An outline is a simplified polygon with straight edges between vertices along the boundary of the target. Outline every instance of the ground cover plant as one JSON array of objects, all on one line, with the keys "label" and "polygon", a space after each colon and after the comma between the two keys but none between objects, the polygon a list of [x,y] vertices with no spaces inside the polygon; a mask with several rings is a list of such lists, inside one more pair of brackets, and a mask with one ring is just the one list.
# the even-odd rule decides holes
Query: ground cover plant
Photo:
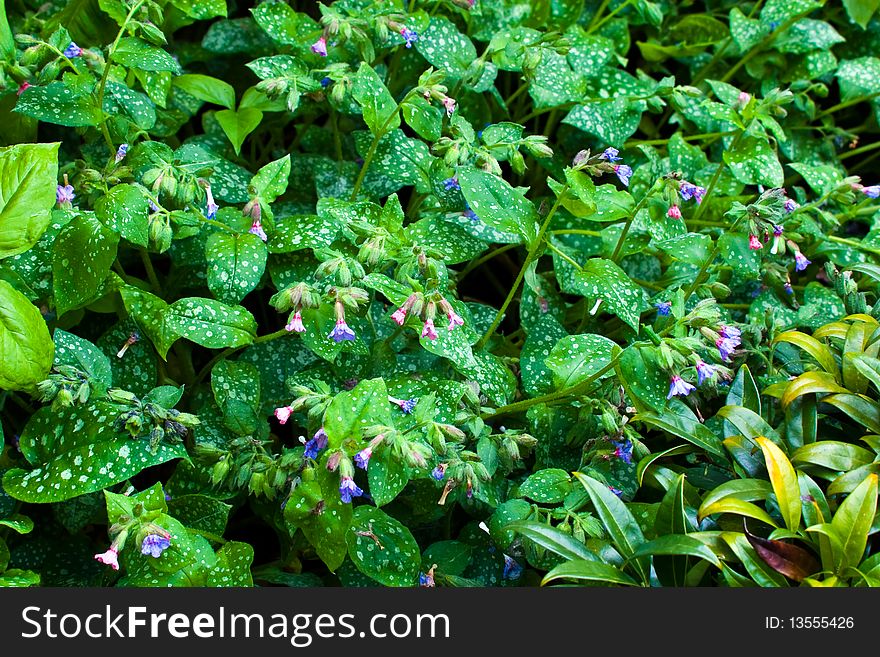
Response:
[{"label": "ground cover plant", "polygon": [[368,1],[12,0],[0,17],[0,476],[0,586],[872,586],[880,584],[877,501],[880,443],[880,172],[880,20],[877,1],[419,0]]}]

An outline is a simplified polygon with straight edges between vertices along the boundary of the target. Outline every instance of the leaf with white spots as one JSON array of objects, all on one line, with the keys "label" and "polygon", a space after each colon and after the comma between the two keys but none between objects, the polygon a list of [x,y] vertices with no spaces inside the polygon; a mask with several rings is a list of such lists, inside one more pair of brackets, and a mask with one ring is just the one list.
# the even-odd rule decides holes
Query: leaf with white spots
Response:
[{"label": "leaf with white spots", "polygon": [[454,264],[472,260],[486,250],[487,243],[465,232],[462,228],[438,218],[427,217],[406,227],[405,232],[409,239],[429,251],[433,251],[437,256],[448,264]]},{"label": "leaf with white spots", "polygon": [[358,569],[366,575],[387,586],[404,587],[414,586],[417,581],[421,560],[419,546],[408,529],[398,521],[379,509],[369,506],[359,506],[354,512],[351,526],[345,535],[349,557]]},{"label": "leaf with white spots", "polygon": [[501,406],[509,403],[512,399],[516,389],[516,378],[501,358],[485,351],[479,351],[473,353],[476,366],[461,366],[456,363],[456,368],[463,375],[479,384],[481,393],[496,405]]},{"label": "leaf with white spots", "polygon": [[252,174],[247,169],[232,163],[216,154],[192,143],[185,143],[174,152],[174,158],[179,159],[182,164],[194,164],[199,163],[204,166],[210,166],[212,173],[209,180],[212,188],[212,193],[218,201],[224,201],[228,203],[243,203],[249,200],[247,186]]},{"label": "leaf with white spots", "polygon": [[253,587],[253,581],[250,569],[254,558],[254,549],[249,543],[233,541],[227,543],[216,553],[217,563],[208,573],[207,586],[212,587]]},{"label": "leaf with white spots", "polygon": [[169,306],[165,320],[170,330],[175,333],[205,347],[212,348],[236,347],[252,343],[257,329],[253,316],[242,306],[230,306],[218,301],[196,297],[178,299]]},{"label": "leaf with white spots", "polygon": [[297,46],[302,46],[306,39],[320,27],[308,14],[294,11],[286,2],[273,0],[268,2],[261,2],[251,10],[257,24],[274,40],[282,45]]},{"label": "leaf with white spots", "polygon": [[462,78],[468,70],[470,66],[477,58],[476,48],[469,38],[460,32],[453,22],[444,17],[436,16],[431,18],[429,26],[421,35],[415,46],[419,53],[434,67],[445,71],[452,78]]},{"label": "leaf with white spots", "polygon": [[148,246],[149,234],[148,222],[149,202],[139,187],[132,184],[121,184],[111,188],[108,193],[98,198],[95,204],[95,215],[104,225],[134,244],[144,247]]},{"label": "leaf with white spots", "polygon": [[168,53],[159,47],[151,45],[140,39],[133,37],[122,37],[113,52],[113,61],[131,68],[146,71],[169,71],[179,75],[183,72],[179,63]]},{"label": "leaf with white spots", "polygon": [[[449,331],[448,324],[441,319],[435,325],[437,338],[433,340],[426,337],[420,337],[420,344],[426,351],[449,359],[458,368],[476,368],[477,364],[471,346],[472,342],[460,326]],[[415,319],[412,324],[420,331],[423,324],[421,320]]]},{"label": "leaf with white spots", "polygon": [[845,102],[858,98],[871,95],[880,92],[880,58],[867,56],[842,61],[837,70],[836,75],[840,89],[841,100]]},{"label": "leaf with white spots", "polygon": [[817,50],[828,50],[835,45],[846,40],[826,21],[805,18],[794,23],[781,35],[774,40],[774,47],[781,52],[799,54],[805,54]]},{"label": "leaf with white spots", "polygon": [[[373,160],[364,179],[364,188],[373,197],[386,196],[405,186],[413,186],[421,193],[431,189],[431,170],[435,159],[430,153],[428,146],[423,141],[406,137],[402,130],[395,129],[384,135],[380,141]],[[355,141],[360,155],[365,156],[369,147],[368,133],[362,131],[355,134]]]},{"label": "leaf with white spots", "polygon": [[621,145],[636,132],[643,112],[646,106],[644,100],[633,101],[626,97],[620,96],[605,102],[593,102],[574,107],[562,121],[596,137],[606,144]]},{"label": "leaf with white spots", "polygon": [[379,292],[385,296],[390,302],[396,306],[402,305],[405,301],[413,292],[411,288],[384,275],[373,271],[361,280],[364,286]]},{"label": "leaf with white spots", "polygon": [[398,456],[393,455],[390,449],[384,449],[380,447],[373,454],[369,461],[367,470],[369,486],[369,492],[376,506],[383,506],[394,500],[397,496],[406,486],[410,479],[410,474],[407,467]]},{"label": "leaf with white spots", "polygon": [[583,78],[572,70],[565,56],[561,55],[550,49],[543,48],[541,61],[535,72],[535,79],[529,87],[529,93],[535,102],[535,109],[554,107],[576,102],[582,99],[586,93],[586,86]]},{"label": "leaf with white spots", "polygon": [[362,109],[364,121],[374,136],[384,135],[401,124],[397,104],[380,77],[368,63],[362,62],[354,79],[351,93]]},{"label": "leaf with white spots", "polygon": [[219,536],[223,536],[232,506],[214,498],[199,494],[190,494],[175,497],[168,502],[168,513],[176,518],[188,528],[206,532]]},{"label": "leaf with white spots", "polygon": [[333,219],[332,215],[326,214],[322,216],[316,215],[293,215],[275,219],[275,230],[268,243],[269,253],[287,253],[305,249],[316,249],[330,246],[336,238],[342,225]]},{"label": "leaf with white spots", "polygon": [[53,336],[55,347],[55,366],[68,365],[75,367],[87,374],[93,383],[102,384],[107,387],[112,386],[112,373],[110,359],[89,341],[57,328]]},{"label": "leaf with white spots", "polygon": [[235,234],[220,230],[209,237],[206,246],[206,258],[208,262],[207,281],[209,289],[221,301],[234,304],[238,303],[259,284],[265,268],[268,254],[265,243],[257,236],[251,233]]},{"label": "leaf with white spots", "polygon": [[221,360],[214,365],[211,371],[211,386],[215,400],[219,408],[224,409],[228,401],[235,400],[244,402],[255,410],[259,410],[261,395],[261,384],[258,371],[255,365],[245,362],[225,360]]},{"label": "leaf with white spots", "polygon": [[383,378],[362,380],[353,390],[338,393],[328,405],[324,418],[324,428],[328,437],[328,446],[332,449],[338,448],[347,440],[360,441],[363,437],[363,430],[369,426],[381,424],[392,426],[391,407],[388,401],[388,393]]},{"label": "leaf with white spots", "polygon": [[165,359],[170,346],[182,335],[168,322],[169,306],[165,301],[158,297],[133,286],[124,286],[119,291],[123,301],[124,307],[143,335],[149,337],[161,357]]},{"label": "leaf with white spots", "polygon": [[577,385],[593,376],[610,362],[613,350],[617,345],[611,340],[603,336],[595,334],[581,334],[561,338],[553,348],[545,361],[546,365],[553,373],[553,382],[557,389],[567,388]]},{"label": "leaf with white spots", "polygon": [[734,147],[726,149],[723,154],[723,158],[734,177],[740,182],[747,184],[759,184],[772,187],[778,187],[782,185],[784,177],[782,167],[775,152],[766,138],[760,138],[745,134]]},{"label": "leaf with white spots", "polygon": [[570,279],[566,277],[559,278],[561,289],[565,292],[584,296],[591,305],[601,298],[599,310],[614,314],[635,330],[638,330],[639,317],[643,302],[643,293],[639,287],[635,285],[621,268],[610,260],[599,258],[590,258],[581,270],[574,272]]},{"label": "leaf with white spots", "polygon": [[316,473],[316,479],[301,482],[291,492],[284,505],[284,520],[292,534],[295,529],[300,529],[332,573],[345,561],[346,551],[345,536],[352,522],[352,504],[342,502],[338,489],[339,481],[337,473],[331,473],[322,467]]},{"label": "leaf with white spots", "polygon": [[100,124],[102,115],[92,94],[72,89],[60,81],[55,81],[43,86],[32,85],[20,95],[15,106],[15,111],[40,121],[70,127],[95,126]]},{"label": "leaf with white spots", "polygon": [[127,118],[138,128],[142,130],[149,130],[155,126],[157,118],[156,109],[154,103],[147,95],[133,90],[124,84],[108,80],[106,86],[103,109],[110,116]]},{"label": "leaf with white spots", "polygon": [[101,285],[108,276],[111,266],[116,258],[119,235],[107,228],[93,217],[84,214],[75,218],[61,230],[55,242],[53,258],[53,278],[55,303],[59,317],[69,310],[81,307],[94,299]]},{"label": "leaf with white spots", "polygon": [[523,390],[530,396],[536,396],[553,391],[552,372],[545,362],[561,338],[568,336],[567,332],[560,322],[551,314],[545,314],[529,327],[528,334],[520,355],[520,367]]},{"label": "leaf with white spots", "polygon": [[462,192],[470,207],[483,222],[500,231],[521,234],[529,241],[537,233],[535,224],[539,216],[532,203],[500,177],[472,167],[459,169],[458,177]]},{"label": "leaf with white spots", "polygon": [[253,195],[259,197],[264,203],[272,203],[287,190],[291,169],[291,162],[290,155],[288,154],[281,158],[264,165],[253,177],[249,187]]}]

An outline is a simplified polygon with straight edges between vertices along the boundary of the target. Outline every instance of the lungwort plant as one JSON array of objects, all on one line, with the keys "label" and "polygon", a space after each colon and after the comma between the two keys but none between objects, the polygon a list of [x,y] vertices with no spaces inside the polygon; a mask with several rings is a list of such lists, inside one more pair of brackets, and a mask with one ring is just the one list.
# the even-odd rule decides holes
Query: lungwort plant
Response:
[{"label": "lungwort plant", "polygon": [[366,1],[16,0],[0,4],[0,583],[13,586],[535,586],[550,584],[657,586],[872,586],[880,584],[877,500],[880,465],[880,179],[875,162],[880,152],[880,22],[875,1],[423,0]]}]

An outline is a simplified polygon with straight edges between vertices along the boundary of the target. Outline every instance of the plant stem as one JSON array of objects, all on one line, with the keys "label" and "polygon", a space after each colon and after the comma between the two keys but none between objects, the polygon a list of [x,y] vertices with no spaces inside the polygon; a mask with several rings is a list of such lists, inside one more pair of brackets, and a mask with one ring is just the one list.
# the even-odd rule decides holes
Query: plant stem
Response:
[{"label": "plant stem", "polygon": [[527,269],[538,256],[539,249],[551,221],[566,194],[569,190],[569,185],[565,184],[544,221],[538,233],[529,247],[527,256],[506,298],[489,328],[474,347],[481,350],[492,336],[499,325],[506,311],[517,291]]},{"label": "plant stem", "polygon": [[489,260],[521,245],[515,243],[502,246],[495,249],[475,260],[472,260],[458,275],[458,280],[460,281],[468,274],[475,269]]},{"label": "plant stem", "polygon": [[838,157],[839,160],[843,160],[857,155],[875,150],[880,148],[880,140],[871,144],[866,145],[841,154]]},{"label": "plant stem", "polygon": [[161,292],[161,286],[147,251],[143,248],[138,248],[141,260],[145,268],[148,280],[152,288],[157,294]]},{"label": "plant stem", "polygon": [[634,219],[640,210],[644,207],[656,188],[656,181],[653,186],[648,190],[636,206],[634,210],[628,217],[611,257],[612,262],[617,263],[623,246]]},{"label": "plant stem", "polygon": [[576,261],[554,245],[548,241],[547,244],[548,248],[555,253],[565,260],[579,271],[583,269],[582,265],[581,265]]},{"label": "plant stem", "polygon": [[[692,135],[681,137],[684,141],[697,141],[707,139],[713,139],[719,137],[727,136],[735,134],[735,131],[727,131],[723,132],[715,132]],[[666,138],[662,139],[640,140],[631,140],[627,142],[625,146],[628,147],[640,145],[663,145],[671,141],[671,138]]]},{"label": "plant stem", "polygon": [[865,102],[869,101],[880,96],[880,92],[873,93],[843,102],[837,104],[819,113],[816,117],[817,119],[834,113],[840,110]]}]

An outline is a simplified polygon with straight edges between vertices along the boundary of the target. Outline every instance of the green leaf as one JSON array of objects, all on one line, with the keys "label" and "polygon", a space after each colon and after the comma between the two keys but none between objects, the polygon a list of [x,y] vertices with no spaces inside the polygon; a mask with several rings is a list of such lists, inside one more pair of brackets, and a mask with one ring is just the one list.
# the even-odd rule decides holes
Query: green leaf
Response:
[{"label": "green leaf", "polygon": [[703,449],[723,458],[728,457],[719,439],[710,429],[700,422],[688,406],[677,398],[673,398],[668,403],[666,412],[662,415],[651,413],[639,413],[633,417],[631,421],[640,421],[684,439]]},{"label": "green leaf", "polygon": [[470,66],[477,58],[476,48],[469,38],[460,32],[453,22],[444,17],[434,15],[427,29],[423,31],[415,45],[419,53],[435,68],[446,71],[449,76],[455,79],[464,77]]},{"label": "green leaf", "polygon": [[601,102],[592,102],[574,107],[562,121],[596,137],[604,143],[620,147],[624,142],[636,132],[645,106],[645,101],[631,101],[627,96],[618,96],[611,101]]},{"label": "green leaf", "polygon": [[325,215],[297,215],[275,218],[275,230],[268,242],[268,249],[270,253],[288,253],[305,249],[317,249],[330,246],[336,238],[341,228],[341,223],[336,221],[330,214]]},{"label": "green leaf", "polygon": [[272,203],[286,191],[289,182],[291,167],[290,153],[263,166],[252,179],[250,185],[254,195],[258,197],[265,203]]},{"label": "green leaf", "polygon": [[382,449],[373,454],[369,462],[368,472],[369,492],[376,506],[383,506],[394,500],[410,481],[410,474],[406,466],[401,460],[391,453],[391,449]]},{"label": "green leaf", "polygon": [[743,233],[733,233],[725,232],[718,240],[718,247],[724,261],[740,276],[747,278],[755,278],[758,274],[758,270],[761,260],[760,256],[756,251],[749,248],[749,237]]},{"label": "green leaf", "polygon": [[522,234],[529,241],[536,235],[535,221],[539,218],[532,203],[500,177],[472,167],[467,167],[458,171],[457,176],[461,187],[461,191],[470,207],[483,222],[500,231]]},{"label": "green leaf", "polygon": [[755,439],[763,451],[765,462],[781,514],[788,528],[792,531],[796,531],[800,528],[801,510],[800,489],[796,473],[788,458],[776,444],[762,436]]},{"label": "green leaf", "polygon": [[536,323],[529,329],[527,337],[520,354],[520,367],[522,387],[528,395],[535,396],[551,392],[553,388],[552,371],[545,361],[559,341],[568,334],[560,322],[552,314],[541,315]]},{"label": "green leaf", "polygon": [[599,562],[599,558],[580,542],[568,534],[547,524],[531,520],[522,520],[506,524],[503,529],[510,532],[515,532],[533,541],[542,547],[568,560],[582,560]]},{"label": "green leaf", "polygon": [[361,381],[354,389],[337,394],[326,409],[324,420],[324,428],[328,437],[328,445],[332,450],[340,447],[343,440],[350,438],[357,440],[362,439],[362,429],[377,424],[392,425],[386,385],[382,377]]},{"label": "green leaf", "polygon": [[54,362],[55,366],[62,365],[71,365],[86,373],[93,384],[101,383],[106,387],[112,386],[112,372],[109,358],[89,341],[57,328],[53,336],[55,347]]},{"label": "green leaf", "polygon": [[176,76],[171,83],[198,99],[225,107],[231,110],[235,109],[236,97],[234,88],[225,81],[204,74],[188,74]]},{"label": "green leaf", "polygon": [[347,547],[346,543],[347,533],[352,521],[352,505],[343,503],[340,498],[338,490],[338,479],[330,472],[319,481],[314,480],[301,483],[293,489],[284,507],[284,517],[291,529],[299,528],[314,547],[318,555],[332,572],[336,570],[345,560]]},{"label": "green leaf", "polygon": [[71,127],[96,126],[100,124],[102,119],[102,111],[98,108],[94,95],[78,90],[74,91],[61,81],[54,81],[45,86],[33,85],[21,94],[15,106],[15,111],[24,115],[44,122]]},{"label": "green leaf", "polygon": [[352,88],[352,95],[362,108],[364,121],[374,136],[381,136],[393,129],[398,127],[400,123],[397,104],[380,77],[368,63],[362,62],[355,76]]},{"label": "green leaf", "polygon": [[635,558],[659,555],[672,555],[691,556],[706,560],[720,569],[721,563],[717,556],[699,540],[687,535],[665,535],[639,545],[632,554],[630,558]]},{"label": "green leaf", "polygon": [[[79,215],[63,228],[56,239],[53,252],[53,277],[55,305],[59,316],[70,310],[78,308],[95,299],[101,285],[107,277],[117,254],[119,235],[106,227],[91,216]],[[90,254],[87,259],[83,259],[83,254]]]},{"label": "green leaf", "polygon": [[147,335],[153,343],[160,356],[164,359],[171,346],[181,335],[171,327],[167,319],[169,312],[169,306],[165,301],[158,297],[133,286],[124,286],[119,290],[126,310],[143,334]]},{"label": "green leaf", "polygon": [[589,560],[577,560],[560,564],[548,572],[543,578],[541,584],[545,585],[552,581],[559,579],[571,579],[581,581],[589,581],[620,585],[639,586],[637,582],[614,566],[607,564]]},{"label": "green leaf", "polygon": [[403,120],[421,137],[429,142],[434,142],[440,139],[442,125],[443,111],[421,96],[415,96],[401,106]]},{"label": "green leaf", "polygon": [[251,233],[235,234],[223,230],[211,235],[206,242],[206,258],[208,262],[207,277],[208,288],[220,300],[226,303],[237,304],[259,284],[265,269],[268,255],[267,247],[259,237]]},{"label": "green leaf", "polygon": [[589,495],[596,512],[615,547],[627,559],[632,558],[634,567],[641,577],[647,583],[649,566],[646,559],[634,557],[635,550],[646,541],[641,529],[626,504],[622,501],[604,484],[590,477],[579,472],[573,473],[584,487]]},{"label": "green leaf", "polygon": [[841,542],[843,553],[843,561],[837,571],[841,572],[848,566],[855,567],[860,563],[866,547],[868,538],[877,509],[878,487],[878,474],[870,474],[865,479],[840,505],[831,521],[831,525]]},{"label": "green leaf", "polygon": [[34,246],[47,228],[51,219],[51,210],[55,203],[55,186],[57,178],[57,157],[59,142],[43,144],[21,144],[0,148],[0,259],[24,252]]},{"label": "green leaf", "polygon": [[105,226],[134,244],[144,247],[148,246],[149,236],[148,218],[149,212],[149,201],[137,186],[130,184],[120,184],[111,188],[108,193],[98,198],[95,203],[95,215]]},{"label": "green leaf", "polygon": [[416,584],[421,563],[421,557],[419,547],[409,530],[398,521],[377,508],[369,506],[359,506],[354,512],[352,523],[345,537],[348,548],[348,555],[357,568],[364,574],[387,586],[412,586]]},{"label": "green leaf", "polygon": [[565,470],[552,468],[541,470],[529,476],[519,487],[517,491],[518,496],[526,497],[540,503],[552,504],[561,502],[572,490],[571,477]]},{"label": "green leaf", "polygon": [[558,389],[568,388],[579,384],[589,379],[610,363],[613,349],[618,345],[611,340],[603,336],[595,334],[583,334],[563,337],[556,344],[545,361],[546,365],[553,373],[554,386]]},{"label": "green leaf", "polygon": [[225,544],[216,554],[216,565],[208,572],[207,586],[216,587],[253,587],[251,568],[254,556],[254,548],[248,543],[233,541]]},{"label": "green leaf", "polygon": [[178,299],[169,306],[165,320],[168,329],[171,333],[184,337],[205,347],[212,348],[238,347],[252,343],[256,333],[256,322],[251,314],[241,306],[230,306],[218,301],[197,297]]},{"label": "green leaf", "polygon": [[53,363],[54,353],[54,343],[50,337],[46,323],[39,311],[28,299],[4,280],[0,280],[0,388],[8,390],[33,390],[35,385],[46,378]]},{"label": "green leaf", "polygon": [[843,0],[843,4],[850,18],[864,30],[867,26],[871,18],[880,6],[880,0]]},{"label": "green leaf", "polygon": [[759,184],[772,187],[778,187],[782,186],[784,178],[782,167],[775,153],[766,138],[761,138],[748,135],[743,135],[738,142],[733,144],[723,152],[723,158],[735,179],[744,184]]},{"label": "green leaf", "polygon": [[630,344],[622,353],[616,365],[615,370],[620,381],[640,412],[644,411],[661,413],[666,406],[668,389],[665,372],[660,365],[655,350]]},{"label": "green leaf", "polygon": [[129,120],[142,130],[148,130],[154,127],[157,117],[154,103],[147,95],[133,90],[124,84],[108,80],[106,88],[103,106],[103,111],[108,115],[115,118],[123,117]]},{"label": "green leaf", "polygon": [[702,504],[699,510],[699,518],[702,519],[710,515],[721,513],[730,513],[755,519],[762,521],[775,528],[777,525],[769,515],[762,509],[756,505],[735,497],[729,496],[716,501],[711,504]]},{"label": "green leaf", "polygon": [[800,447],[791,454],[791,461],[795,464],[807,464],[819,466],[840,472],[845,472],[871,463],[874,459],[873,453],[866,449],[854,444],[830,440],[823,440]]},{"label": "green leaf", "polygon": [[840,89],[841,101],[845,102],[880,92],[880,57],[860,57],[855,59],[842,61],[837,70],[836,75]]},{"label": "green leaf", "polygon": [[170,54],[158,47],[149,44],[135,37],[123,37],[118,43],[112,54],[112,59],[116,63],[144,71],[169,71],[178,75],[182,73],[182,69],[180,65]]},{"label": "green leaf", "polygon": [[241,147],[246,137],[258,127],[262,119],[263,113],[257,109],[249,107],[237,111],[227,109],[216,112],[214,116],[232,145],[236,154],[240,153]]}]

